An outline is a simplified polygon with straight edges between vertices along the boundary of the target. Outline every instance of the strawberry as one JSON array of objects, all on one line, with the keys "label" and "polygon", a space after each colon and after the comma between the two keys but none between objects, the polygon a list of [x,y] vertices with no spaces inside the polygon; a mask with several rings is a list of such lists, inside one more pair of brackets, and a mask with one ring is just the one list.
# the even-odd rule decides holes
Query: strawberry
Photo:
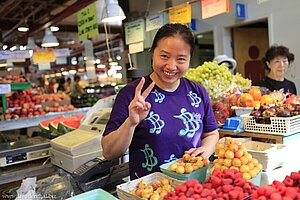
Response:
[{"label": "strawberry", "polygon": [[231,185],[233,182],[233,180],[229,178],[223,178],[222,181],[223,185]]},{"label": "strawberry", "polygon": [[289,176],[286,176],[283,182],[284,183],[286,187],[293,187],[294,183],[293,179]]},{"label": "strawberry", "polygon": [[249,183],[250,182],[246,182],[243,186],[244,191],[250,193],[251,193],[252,188]]},{"label": "strawberry", "polygon": [[284,186],[285,185],[281,182],[276,180],[274,180],[272,184],[272,185],[276,187],[276,188],[280,186]]},{"label": "strawberry", "polygon": [[224,169],[223,172],[225,174],[225,178],[229,178],[233,179],[235,174],[233,170],[228,169]]},{"label": "strawberry", "polygon": [[212,176],[215,176],[220,177],[221,173],[221,170],[217,168],[215,169],[214,170],[212,174]]},{"label": "strawberry", "polygon": [[230,194],[224,193],[223,195],[223,199],[226,200],[230,200],[229,195]]},{"label": "strawberry", "polygon": [[198,194],[193,194],[191,197],[191,198],[196,199],[198,199],[202,197]]},{"label": "strawberry", "polygon": [[285,194],[286,188],[285,186],[279,186],[278,188],[277,186],[277,191],[283,196]]},{"label": "strawberry", "polygon": [[239,196],[239,191],[235,190],[233,190],[228,193],[231,200],[232,199],[237,199]]},{"label": "strawberry", "polygon": [[238,186],[243,187],[246,182],[245,179],[244,179],[242,177],[234,179],[234,185]]},{"label": "strawberry", "polygon": [[270,197],[270,200],[281,200],[282,198],[280,194],[281,193],[275,192],[277,193],[272,193]]},{"label": "strawberry", "polygon": [[293,198],[284,196],[282,199],[283,200],[293,200]]},{"label": "strawberry", "polygon": [[290,177],[294,180],[296,181],[300,180],[300,172],[291,172]]},{"label": "strawberry", "polygon": [[198,185],[197,183],[194,187],[194,192],[198,194],[202,194],[201,193],[203,189],[203,186],[202,185],[198,183]]},{"label": "strawberry", "polygon": [[216,188],[222,184],[222,180],[218,177],[214,176],[211,176],[211,181],[213,189],[214,188]]},{"label": "strawberry", "polygon": [[222,186],[221,185],[217,187],[216,190],[217,193],[222,192]]},{"label": "strawberry", "polygon": [[291,187],[287,187],[285,191],[285,197],[291,197],[293,200],[295,198],[297,194],[297,190],[295,188]]},{"label": "strawberry", "polygon": [[265,195],[266,197],[270,197],[272,193],[276,192],[276,189],[274,187],[270,186],[266,186],[265,189]]},{"label": "strawberry", "polygon": [[234,179],[233,177],[234,180],[238,178],[242,178],[242,176],[243,178],[242,173],[238,173],[234,174]]},{"label": "strawberry", "polygon": [[265,192],[265,188],[263,187],[259,187],[258,186],[257,191],[258,196],[260,196],[264,195]]},{"label": "strawberry", "polygon": [[261,196],[257,199],[260,200],[266,200],[268,199],[264,196]]},{"label": "strawberry", "polygon": [[230,192],[233,188],[233,186],[232,185],[223,185],[223,192],[225,193],[229,193],[229,190]]}]

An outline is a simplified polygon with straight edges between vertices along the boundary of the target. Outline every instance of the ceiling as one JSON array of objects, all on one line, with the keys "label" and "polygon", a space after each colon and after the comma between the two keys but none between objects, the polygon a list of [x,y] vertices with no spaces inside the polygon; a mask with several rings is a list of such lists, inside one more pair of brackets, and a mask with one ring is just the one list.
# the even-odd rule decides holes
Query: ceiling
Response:
[{"label": "ceiling", "polygon": [[[57,37],[60,43],[59,48],[70,48],[74,50],[82,48],[78,36],[76,12],[88,5],[97,1],[95,0],[0,0],[0,37],[0,47],[7,45],[10,47],[14,45],[26,45],[29,36],[34,38],[37,45],[41,45],[40,44],[44,35],[44,29],[53,25],[58,26],[60,31],[53,33]],[[99,36],[92,39],[95,47],[95,45],[103,45],[105,42],[105,33],[103,24],[99,23]],[[122,27],[121,24],[109,27],[110,39],[119,38],[122,31]],[[17,28],[22,24],[27,24],[29,28],[29,32],[23,33],[18,31]],[[104,6],[105,5],[104,0],[98,0],[97,3],[100,10],[96,12],[100,16]],[[123,7],[121,3],[120,4],[124,11],[124,5],[128,2],[127,1],[123,1]]]}]

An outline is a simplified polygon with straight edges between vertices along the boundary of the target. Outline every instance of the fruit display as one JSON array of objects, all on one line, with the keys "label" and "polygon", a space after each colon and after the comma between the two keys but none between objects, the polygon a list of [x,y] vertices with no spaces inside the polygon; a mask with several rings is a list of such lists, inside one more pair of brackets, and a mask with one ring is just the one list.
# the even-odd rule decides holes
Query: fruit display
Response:
[{"label": "fruit display", "polygon": [[175,187],[175,192],[169,192],[164,198],[164,200],[181,199],[222,199],[233,200],[238,199],[242,200],[248,197],[255,192],[257,187],[252,183],[247,181],[242,178],[242,174],[236,170],[231,170],[227,169],[221,172],[221,169],[215,169],[212,175],[205,180],[203,184],[199,184],[198,180],[191,180],[187,181],[181,185]]},{"label": "fruit display", "polygon": [[215,118],[219,126],[220,124],[220,126],[224,125],[226,119],[230,117],[232,114],[232,110],[229,104],[224,103],[220,101],[216,101],[212,103],[212,106]]},{"label": "fruit display", "polygon": [[232,75],[225,63],[218,65],[216,61],[206,62],[200,66],[196,68],[189,68],[185,76],[185,77],[198,83],[205,87],[211,99],[212,100],[216,100],[225,92],[232,89],[237,87],[243,89],[249,89],[251,86],[251,80],[244,78],[237,72],[236,75]]},{"label": "fruit display", "polygon": [[58,102],[54,102],[52,106],[46,106],[45,105],[44,110],[46,113],[51,112],[61,112],[72,111],[76,108],[74,106],[70,104],[62,105],[61,106]]},{"label": "fruit display", "polygon": [[83,94],[81,95],[76,97],[72,97],[71,101],[72,105],[74,105],[76,108],[89,107],[93,106],[99,99],[99,97],[97,95],[93,94]]},{"label": "fruit display", "polygon": [[223,171],[226,169],[235,169],[240,172],[242,173],[242,177],[246,180],[249,180],[255,177],[260,173],[262,169],[262,165],[259,163],[257,159],[253,158],[251,154],[247,151],[246,147],[244,146],[240,143],[232,138],[226,138],[225,143],[219,142],[216,144],[216,148],[215,152],[218,157],[218,158],[214,160],[214,164],[210,171],[211,175],[213,173],[214,169],[221,169],[219,170]]},{"label": "fruit display", "polygon": [[27,90],[19,91],[14,91],[5,97],[9,108],[15,108],[22,107],[26,108],[26,109],[30,107],[30,104],[39,105],[40,105],[43,100],[43,97],[39,95],[34,94],[32,90],[31,89]]},{"label": "fruit display", "polygon": [[12,75],[8,74],[8,75],[5,76],[7,77],[0,77],[0,83],[22,83],[27,82],[26,78],[22,75]]},{"label": "fruit display", "polygon": [[137,184],[135,188],[129,191],[130,193],[143,199],[153,200],[157,200],[161,199],[169,192],[174,191],[174,189],[171,185],[169,179],[165,178],[161,180],[154,180],[149,184],[148,185],[146,181],[142,180]]},{"label": "fruit display", "polygon": [[178,173],[179,174],[188,174],[193,172],[205,166],[209,165],[209,160],[206,158],[201,157],[203,156],[191,156],[188,154],[184,154],[180,159],[170,165],[167,169],[167,170]]},{"label": "fruit display", "polygon": [[257,190],[256,191],[252,193],[252,195],[251,199],[253,200],[268,199],[275,200],[279,200],[290,199],[288,200],[296,199],[300,199],[300,189],[299,191],[300,185],[300,171],[298,172],[291,172],[289,176],[288,174],[282,182],[275,180],[274,180],[272,184],[267,186],[257,188]]}]

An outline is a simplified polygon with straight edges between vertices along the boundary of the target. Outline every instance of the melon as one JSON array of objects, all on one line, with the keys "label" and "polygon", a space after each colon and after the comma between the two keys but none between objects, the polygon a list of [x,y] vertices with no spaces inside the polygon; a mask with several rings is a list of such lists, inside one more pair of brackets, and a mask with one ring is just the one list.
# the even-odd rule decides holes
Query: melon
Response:
[{"label": "melon", "polygon": [[66,118],[63,116],[59,116],[48,120],[45,120],[39,123],[38,127],[43,131],[46,132],[51,132],[49,126],[50,122],[54,120],[58,120]]},{"label": "melon", "polygon": [[80,120],[76,120],[68,121],[70,120],[66,120],[59,122],[58,127],[58,132],[63,134],[66,133],[67,133],[76,129],[79,128],[80,124]]}]

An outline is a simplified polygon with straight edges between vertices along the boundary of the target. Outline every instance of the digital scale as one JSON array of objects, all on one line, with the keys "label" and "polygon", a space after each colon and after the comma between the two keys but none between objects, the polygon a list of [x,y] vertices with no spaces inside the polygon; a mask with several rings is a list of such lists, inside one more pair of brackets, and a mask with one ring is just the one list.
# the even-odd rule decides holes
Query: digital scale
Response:
[{"label": "digital scale", "polygon": [[102,99],[101,99],[90,109],[83,119],[79,128],[56,138],[50,141],[51,148],[50,151],[50,156],[52,164],[56,165],[72,174],[78,185],[84,192],[92,189],[101,187],[113,180],[119,180],[129,175],[128,155],[127,154],[120,158],[113,161],[108,161],[103,158],[102,153],[101,141],[102,135],[111,112],[114,101],[114,96]]},{"label": "digital scale", "polygon": [[4,167],[21,163],[39,159],[47,157],[49,157],[50,144],[50,140],[49,139],[38,136],[36,137],[28,138],[17,141],[2,143],[0,143],[0,167]]}]

